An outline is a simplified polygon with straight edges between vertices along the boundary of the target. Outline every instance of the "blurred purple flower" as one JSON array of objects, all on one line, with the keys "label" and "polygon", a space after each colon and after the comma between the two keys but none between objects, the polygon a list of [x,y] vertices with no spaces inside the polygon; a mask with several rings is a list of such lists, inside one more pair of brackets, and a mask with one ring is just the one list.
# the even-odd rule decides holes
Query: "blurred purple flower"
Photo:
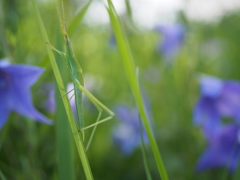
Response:
[{"label": "blurred purple flower", "polygon": [[116,47],[117,45],[115,36],[112,32],[110,36],[109,43],[110,47]]},{"label": "blurred purple flower", "polygon": [[[46,94],[46,91],[48,96],[48,97],[46,101],[45,100],[44,104],[46,108],[49,112],[55,112],[56,108],[55,93],[54,84],[52,83],[48,83],[50,84],[45,84],[44,89]],[[67,88],[66,92],[68,93],[67,95],[70,100],[71,97],[70,104],[72,108],[74,113],[76,113],[75,100],[74,96],[74,92],[73,90],[74,88],[73,83],[69,83],[67,84]]]},{"label": "blurred purple flower", "polygon": [[201,77],[200,82],[201,95],[198,101],[195,106],[194,113],[194,125],[201,125],[205,129],[210,129],[215,132],[221,123],[221,118],[224,117],[231,118],[235,119],[237,123],[240,123],[240,83],[236,81],[224,81],[216,77],[210,76],[205,76],[205,75]]},{"label": "blurred purple flower", "polygon": [[1,99],[0,108],[0,128],[2,128],[6,122],[8,118],[11,111],[14,111],[20,114],[28,117],[36,121],[48,124],[52,124],[52,121],[47,118],[35,109],[32,103],[30,88],[37,80],[44,70],[38,67],[28,65],[12,64],[14,65],[9,64],[7,60],[1,60],[0,63],[0,101]]},{"label": "blurred purple flower", "polygon": [[177,53],[178,53],[179,49],[183,43],[185,34],[185,29],[183,25],[179,24],[163,24],[155,27],[155,30],[161,33],[162,35],[162,39],[159,45],[158,49],[163,55],[165,59],[173,59]]},{"label": "blurred purple flower", "polygon": [[[128,106],[124,105],[120,105],[115,109],[116,117],[122,122],[114,129],[113,134],[113,138],[115,143],[119,146],[121,151],[125,154],[130,154],[134,151],[136,147],[141,146],[141,139],[140,132],[139,119],[138,110],[136,109],[130,109]],[[143,134],[144,142],[148,142],[147,136],[143,126]]]},{"label": "blurred purple flower", "polygon": [[228,168],[231,172],[235,171],[238,164],[238,160],[240,149],[240,134],[239,127],[233,124],[228,124],[230,125],[226,125],[219,127],[219,128],[216,132],[206,131],[205,132],[208,142],[208,146],[202,155],[199,159],[196,167],[198,171],[206,170],[212,168],[224,166]]},{"label": "blurred purple flower", "polygon": [[44,84],[44,93],[47,94],[48,97],[44,103],[44,106],[47,111],[51,113],[55,112],[56,106],[55,97],[55,93],[54,84],[52,83],[46,83],[48,84]]}]

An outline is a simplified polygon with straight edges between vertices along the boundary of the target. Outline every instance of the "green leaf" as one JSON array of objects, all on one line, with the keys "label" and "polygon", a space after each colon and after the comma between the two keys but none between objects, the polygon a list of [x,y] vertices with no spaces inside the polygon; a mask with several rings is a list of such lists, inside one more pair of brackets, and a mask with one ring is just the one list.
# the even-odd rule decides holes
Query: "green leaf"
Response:
[{"label": "green leaf", "polygon": [[[67,115],[70,125],[73,135],[77,148],[80,158],[82,162],[83,168],[87,179],[89,180],[93,179],[92,173],[90,168],[83,144],[83,143],[75,123],[75,119],[69,102],[68,98],[67,98],[65,89],[63,81],[56,62],[54,55],[51,49],[47,44],[46,47],[47,51],[56,80],[63,102]],[[37,17],[38,23],[40,27],[41,33],[43,37],[44,42],[49,42],[49,39],[44,26],[41,16],[34,0],[32,0],[33,7]]]},{"label": "green leaf", "polygon": [[143,158],[144,165],[146,173],[146,175],[148,180],[152,180],[151,174],[149,168],[148,162],[147,159],[146,148],[143,136],[142,123],[140,119],[140,116],[139,118],[139,123],[140,131],[141,143],[141,147]]},{"label": "green leaf", "polygon": [[[67,179],[70,180],[74,180],[76,179],[74,152],[73,145],[73,141],[71,133],[71,129],[69,125],[68,121],[66,121],[67,117],[63,103],[60,97],[61,96],[56,82],[55,83],[55,90],[56,112],[55,111],[56,119],[56,131],[55,129],[56,135],[56,144],[57,166],[57,179],[59,180],[63,180]],[[62,58],[58,53],[55,57],[64,82],[65,82],[69,79],[69,75],[68,70],[66,67],[66,63],[65,63]],[[64,49],[63,48],[64,42],[62,35],[61,26],[60,23],[56,25],[55,36],[55,40],[56,48],[60,50]]]},{"label": "green leaf", "polygon": [[125,67],[125,71],[133,94],[137,105],[139,110],[140,115],[144,125],[150,144],[152,150],[155,158],[160,175],[163,180],[168,180],[168,176],[166,171],[156,142],[147,117],[146,112],[143,101],[140,91],[137,79],[135,73],[135,68],[133,60],[130,49],[119,19],[114,7],[111,1],[109,0],[108,1],[108,11],[111,21],[118,47],[120,53]]},{"label": "green leaf", "polygon": [[67,29],[69,35],[72,34],[72,33],[79,23],[83,18],[86,12],[92,1],[93,0],[91,0],[84,6],[83,7],[77,14],[71,22],[68,28]]}]

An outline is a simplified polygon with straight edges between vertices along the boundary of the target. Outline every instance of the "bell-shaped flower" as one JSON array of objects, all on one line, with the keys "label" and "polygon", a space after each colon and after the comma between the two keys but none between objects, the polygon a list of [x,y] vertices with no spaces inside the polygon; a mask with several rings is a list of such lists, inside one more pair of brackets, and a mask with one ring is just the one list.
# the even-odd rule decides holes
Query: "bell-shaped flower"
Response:
[{"label": "bell-shaped flower", "polygon": [[210,130],[204,131],[205,135],[207,138],[208,142],[208,146],[199,159],[196,167],[198,171],[206,170],[209,169],[217,167],[227,167],[233,173],[236,169],[238,164],[238,160],[240,149],[240,131],[239,126],[238,126],[234,124],[230,124],[228,125],[223,125],[219,127],[217,131],[213,132]]},{"label": "bell-shaped flower", "polygon": [[185,33],[185,29],[183,25],[179,24],[162,24],[155,27],[155,30],[161,33],[162,37],[158,47],[158,49],[165,59],[174,59],[178,52],[184,41]]},{"label": "bell-shaped flower", "polygon": [[32,103],[30,87],[36,82],[44,70],[44,69],[37,67],[29,65],[15,64],[10,64],[5,60],[1,60],[0,63],[0,101],[1,99],[0,108],[0,128],[2,128],[6,122],[8,118],[11,111],[14,111],[33,120],[43,123],[52,124],[52,121],[47,118],[35,109]]},{"label": "bell-shaped flower", "polygon": [[[115,110],[116,116],[120,121],[121,123],[114,128],[113,133],[113,137],[114,141],[119,147],[121,151],[125,154],[130,154],[139,146],[141,146],[141,142],[139,117],[138,110],[136,109],[132,109],[125,105],[118,105],[116,109]],[[142,128],[144,142],[148,142],[147,136],[145,131],[143,127]]]},{"label": "bell-shaped flower", "polygon": [[194,113],[194,124],[202,126],[204,128],[213,130],[211,131],[216,131],[218,127],[221,123],[221,118],[233,118],[239,125],[240,121],[240,83],[236,81],[228,80],[225,81],[213,76],[205,76],[205,75],[200,78],[200,89],[201,93],[200,97],[195,106]]}]

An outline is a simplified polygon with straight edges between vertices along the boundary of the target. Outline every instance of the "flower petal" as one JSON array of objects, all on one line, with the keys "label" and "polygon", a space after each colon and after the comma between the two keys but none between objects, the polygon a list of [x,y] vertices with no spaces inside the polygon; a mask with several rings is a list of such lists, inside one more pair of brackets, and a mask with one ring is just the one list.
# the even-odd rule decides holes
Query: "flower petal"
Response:
[{"label": "flower petal", "polygon": [[[139,121],[138,113],[137,109],[132,109],[125,105],[118,105],[115,111],[117,118],[122,122],[114,129],[113,134],[114,142],[118,145],[123,153],[128,154],[132,153],[136,147],[140,145],[141,141]],[[143,138],[145,143],[148,143],[148,139],[144,127],[143,128]]]},{"label": "flower petal", "polygon": [[2,67],[1,70],[3,71],[13,78],[17,81],[21,81],[21,82],[23,85],[28,87],[34,84],[38,79],[44,70],[44,68],[40,68],[35,66],[27,65],[12,65],[10,66]]},{"label": "flower petal", "polygon": [[12,109],[19,113],[32,119],[40,122],[48,124],[52,124],[52,121],[47,118],[37,111],[34,107],[32,103],[31,95],[30,91],[27,87],[23,86],[20,85],[22,85],[21,82],[13,80],[12,83],[12,87],[10,93],[11,99],[8,100],[10,101],[9,103]]},{"label": "flower petal", "polygon": [[197,165],[197,169],[199,170],[203,170],[221,166],[225,166],[229,168],[232,172],[236,169],[238,161],[239,151],[240,153],[239,148],[240,148],[238,140],[239,132],[239,127],[234,124],[229,124],[231,125],[225,125],[220,127],[218,131],[218,132],[214,134],[208,139],[209,145],[208,147],[203,154],[199,159]]},{"label": "flower petal", "polygon": [[229,154],[223,152],[216,149],[211,148],[207,148],[209,149],[205,150],[201,157],[199,159],[196,166],[197,170],[201,171],[203,170],[210,169],[215,167],[224,166],[229,158]]},{"label": "flower petal", "polygon": [[0,62],[0,68],[3,67],[9,66],[10,65],[10,61],[9,63],[8,59],[1,59]]},{"label": "flower petal", "polygon": [[161,51],[166,59],[172,59],[177,52],[178,52],[179,48],[183,42],[185,34],[185,28],[180,24],[164,24],[160,25],[159,25],[154,29],[162,33],[163,39],[160,45],[159,46],[160,51]]},{"label": "flower petal", "polygon": [[234,118],[236,118],[239,122],[240,118],[240,111],[239,113],[240,105],[240,85],[238,82],[230,81],[226,81],[223,87],[221,95],[218,99],[216,104],[219,112],[222,116]]},{"label": "flower petal", "polygon": [[114,129],[113,136],[114,142],[118,145],[123,153],[127,154],[131,154],[134,150],[139,142],[140,134],[138,139],[135,138],[136,134],[134,128],[126,124],[122,124],[118,126]]},{"label": "flower petal", "polygon": [[199,101],[197,102],[195,106],[193,118],[194,122],[195,125],[199,125],[203,127],[205,131],[213,131],[213,132],[217,131],[218,128],[221,122],[220,119],[220,117],[215,107],[214,100],[204,97],[200,97]]},{"label": "flower petal", "polygon": [[223,81],[220,79],[216,77],[204,75],[201,75],[200,81],[201,87],[201,93],[205,96],[212,98],[217,98],[220,94],[222,90],[223,85]]},{"label": "flower petal", "polygon": [[8,118],[10,112],[8,99],[9,99],[10,95],[9,97],[9,89],[6,81],[5,80],[5,76],[0,70],[0,102],[1,100],[0,107],[0,130],[6,122]]},{"label": "flower petal", "polygon": [[130,125],[138,127],[139,126],[138,123],[139,125],[138,118],[138,114],[136,110],[131,110],[128,106],[124,105],[118,105],[115,109],[116,117],[124,123],[130,124]]}]

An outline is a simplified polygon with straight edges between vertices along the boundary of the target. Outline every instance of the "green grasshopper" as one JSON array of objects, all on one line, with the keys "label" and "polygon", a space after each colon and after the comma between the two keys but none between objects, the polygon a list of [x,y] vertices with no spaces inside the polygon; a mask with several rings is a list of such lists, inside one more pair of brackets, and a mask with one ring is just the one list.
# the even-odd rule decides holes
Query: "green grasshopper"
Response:
[{"label": "green grasshopper", "polygon": [[[59,53],[64,60],[68,65],[70,69],[71,78],[74,86],[75,98],[77,113],[78,118],[77,125],[79,129],[79,132],[82,132],[83,138],[84,141],[84,130],[85,130],[89,128],[94,127],[94,128],[90,136],[89,141],[86,147],[86,151],[87,151],[89,147],[98,124],[102,123],[111,119],[116,115],[91,94],[88,90],[84,88],[84,81],[81,67],[73,52],[68,35],[66,29],[65,19],[63,5],[62,6],[62,19],[59,12],[60,22],[61,22],[63,35],[65,39],[66,43],[66,51],[65,53],[60,51],[55,48],[48,42],[45,42],[50,45],[51,49]],[[82,96],[82,92],[84,93],[95,106],[99,112],[96,122],[90,126],[84,127],[83,111]],[[104,109],[109,115],[108,117],[101,119],[102,113]]]}]

